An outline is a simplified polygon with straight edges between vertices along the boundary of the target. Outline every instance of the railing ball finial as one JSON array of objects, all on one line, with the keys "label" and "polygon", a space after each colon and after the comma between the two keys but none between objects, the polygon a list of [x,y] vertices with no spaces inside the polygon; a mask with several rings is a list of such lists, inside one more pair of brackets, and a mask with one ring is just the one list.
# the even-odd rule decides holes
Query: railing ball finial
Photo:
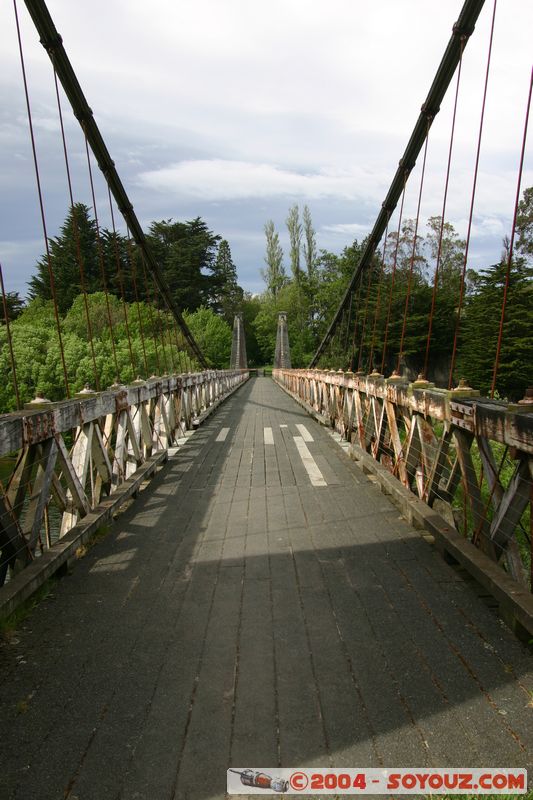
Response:
[{"label": "railing ball finial", "polygon": [[403,379],[401,375],[398,371],[397,369],[394,369],[388,379],[388,382],[396,383],[402,381]]},{"label": "railing ball finial", "polygon": [[426,378],[424,373],[420,372],[415,380],[412,384],[412,387],[416,389],[422,389],[433,388],[434,384],[430,383]]},{"label": "railing ball finial", "polygon": [[76,397],[83,398],[97,394],[96,390],[95,390],[91,387],[89,383],[85,383],[84,387],[80,391],[75,394]]},{"label": "railing ball finial", "polygon": [[52,405],[52,401],[48,399],[37,394],[35,398],[31,401],[24,404],[24,408],[30,410],[34,410]]},{"label": "railing ball finial", "polygon": [[533,410],[533,386],[526,388],[524,396],[518,403],[524,410]]}]

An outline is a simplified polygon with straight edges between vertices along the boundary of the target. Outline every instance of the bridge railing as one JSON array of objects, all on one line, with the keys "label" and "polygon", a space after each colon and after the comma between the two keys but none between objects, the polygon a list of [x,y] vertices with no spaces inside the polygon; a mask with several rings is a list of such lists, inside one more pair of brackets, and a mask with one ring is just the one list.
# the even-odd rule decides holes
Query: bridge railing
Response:
[{"label": "bridge railing", "polygon": [[[209,412],[248,378],[247,370],[211,371],[142,380],[128,386],[116,385],[101,393],[81,392],[74,399],[58,403],[36,400],[22,411],[0,416],[0,454],[5,478],[0,485],[0,585],[10,582],[2,591],[9,589],[14,575],[38,562],[40,574],[46,560],[51,562],[51,571],[57,568],[57,558],[67,560],[73,549],[93,534],[126,500],[137,492],[141,484],[168,456],[168,450],[191,429],[195,428]],[[17,600],[9,601],[7,611],[20,600],[20,592]],[[27,597],[31,590],[26,587],[23,592]]]},{"label": "bridge railing", "polygon": [[352,443],[354,457],[366,453],[386,468],[413,494],[438,512],[452,526],[493,560],[500,563],[522,587],[532,588],[531,541],[531,501],[533,497],[533,401],[529,397],[514,405],[479,397],[479,393],[463,385],[451,391],[436,388],[427,381],[408,382],[398,377],[386,379],[381,375],[310,369],[278,370],[273,371],[273,378],[311,412]]}]

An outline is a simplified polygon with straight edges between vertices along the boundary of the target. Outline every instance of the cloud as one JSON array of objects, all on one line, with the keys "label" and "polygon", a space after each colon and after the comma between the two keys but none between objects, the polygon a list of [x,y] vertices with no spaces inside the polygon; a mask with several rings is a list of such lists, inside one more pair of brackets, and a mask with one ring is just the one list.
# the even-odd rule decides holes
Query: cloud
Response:
[{"label": "cloud", "polygon": [[142,187],[195,198],[208,199],[212,201],[278,197],[320,199],[331,197],[340,197],[352,200],[361,195],[361,184],[370,184],[368,180],[360,170],[344,171],[323,169],[313,173],[300,173],[269,164],[215,158],[183,161],[160,169],[142,172],[137,179]]},{"label": "cloud", "polygon": [[371,225],[355,223],[339,223],[335,224],[323,225],[321,230],[329,233],[338,234],[343,236],[347,235],[356,236],[365,235],[369,232]]}]

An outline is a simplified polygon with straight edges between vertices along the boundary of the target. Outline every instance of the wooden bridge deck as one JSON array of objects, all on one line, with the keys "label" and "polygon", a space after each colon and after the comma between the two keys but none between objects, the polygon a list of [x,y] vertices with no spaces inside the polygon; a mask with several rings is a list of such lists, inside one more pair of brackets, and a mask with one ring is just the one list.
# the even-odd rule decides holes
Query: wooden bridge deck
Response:
[{"label": "wooden bridge deck", "polygon": [[533,766],[533,673],[530,655],[461,578],[400,517],[379,490],[359,472],[334,441],[268,378],[251,380],[204,425],[116,523],[110,534],[86,555],[1,648],[1,797],[25,800],[119,800],[207,799],[224,797],[226,767],[320,766]]}]

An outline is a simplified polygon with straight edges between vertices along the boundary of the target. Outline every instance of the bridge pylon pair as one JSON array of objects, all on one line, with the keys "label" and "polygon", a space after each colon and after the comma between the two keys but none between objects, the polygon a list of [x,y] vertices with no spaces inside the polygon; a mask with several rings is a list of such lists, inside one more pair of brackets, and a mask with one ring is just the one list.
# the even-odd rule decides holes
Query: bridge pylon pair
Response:
[{"label": "bridge pylon pair", "polygon": [[[246,344],[243,323],[243,313],[236,313],[234,319],[230,365],[230,369],[247,369],[248,365],[247,363]],[[287,325],[287,316],[286,312],[280,312],[278,316],[278,322],[276,344],[274,360],[274,368],[278,369],[280,368],[291,369],[291,359]]]}]

